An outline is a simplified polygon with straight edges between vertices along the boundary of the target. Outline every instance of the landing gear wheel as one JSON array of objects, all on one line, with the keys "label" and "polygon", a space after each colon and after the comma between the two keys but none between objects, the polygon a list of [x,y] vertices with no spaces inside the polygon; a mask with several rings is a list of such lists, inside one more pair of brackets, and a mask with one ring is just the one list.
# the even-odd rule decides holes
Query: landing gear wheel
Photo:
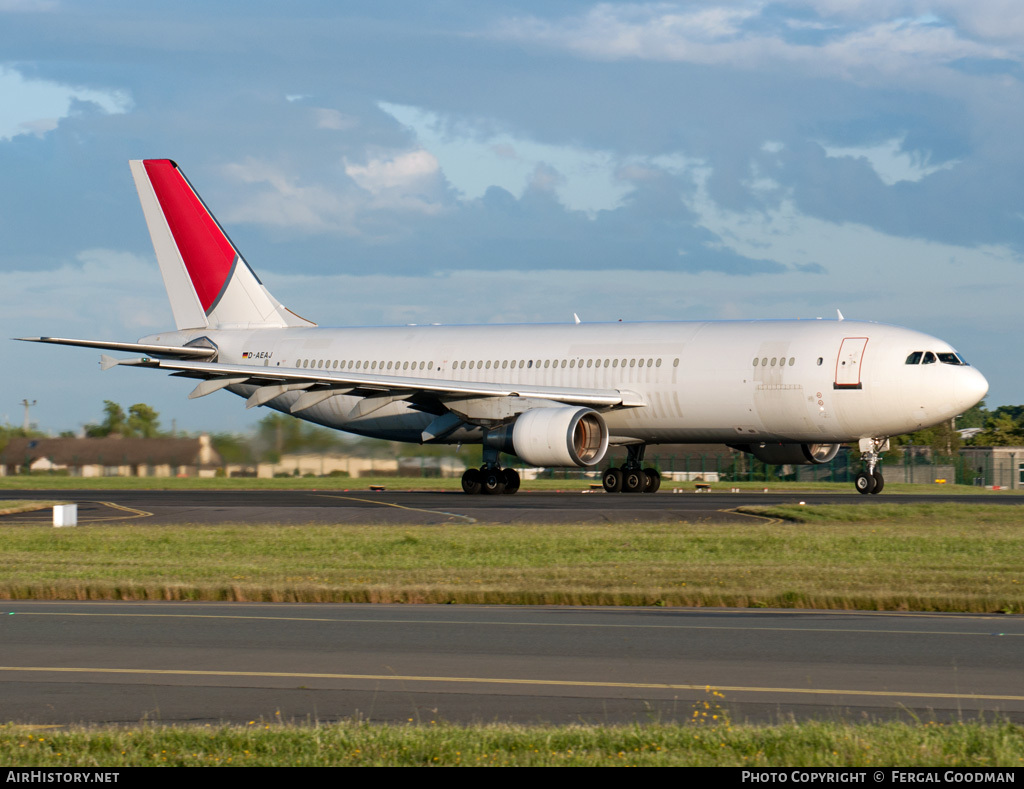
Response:
[{"label": "landing gear wheel", "polygon": [[882,492],[885,483],[884,478],[880,470],[876,469],[872,475],[875,483],[871,493],[876,495]]},{"label": "landing gear wheel", "polygon": [[480,472],[482,477],[481,492],[486,495],[497,495],[503,493],[505,488],[505,479],[503,470],[499,469],[482,469]]},{"label": "landing gear wheel", "polygon": [[874,491],[876,484],[876,480],[874,476],[865,472],[860,472],[855,478],[855,486],[858,493],[863,494],[869,494]]},{"label": "landing gear wheel", "polygon": [[611,468],[604,472],[602,479],[602,484],[606,492],[611,493],[617,493],[622,490],[623,480],[623,475],[621,470],[617,468]]},{"label": "landing gear wheel", "polygon": [[504,479],[504,494],[514,494],[520,489],[520,476],[516,470],[512,468],[504,468],[502,472]]},{"label": "landing gear wheel", "polygon": [[626,493],[636,493],[643,492],[647,482],[647,478],[643,469],[622,469],[622,491]]},{"label": "landing gear wheel", "polygon": [[482,477],[481,472],[477,469],[470,468],[465,471],[462,477],[462,489],[467,494],[476,494],[480,493],[482,485]]},{"label": "landing gear wheel", "polygon": [[646,493],[654,493],[659,490],[661,483],[661,475],[655,468],[649,468],[645,470],[646,483],[643,492]]}]

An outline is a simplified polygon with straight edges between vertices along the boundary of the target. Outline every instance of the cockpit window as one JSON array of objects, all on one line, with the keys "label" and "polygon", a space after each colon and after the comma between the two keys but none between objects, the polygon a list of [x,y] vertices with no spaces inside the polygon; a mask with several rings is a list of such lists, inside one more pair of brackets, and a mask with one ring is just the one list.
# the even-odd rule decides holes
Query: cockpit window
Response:
[{"label": "cockpit window", "polygon": [[961,358],[956,353],[939,353],[938,356],[940,362],[953,365],[961,365],[965,364]]},{"label": "cockpit window", "polygon": [[920,363],[923,353],[918,351],[917,351],[910,354],[907,358],[905,363],[908,365],[916,365]]},{"label": "cockpit window", "polygon": [[931,352],[925,352],[922,364],[931,364],[937,361],[935,354]]}]

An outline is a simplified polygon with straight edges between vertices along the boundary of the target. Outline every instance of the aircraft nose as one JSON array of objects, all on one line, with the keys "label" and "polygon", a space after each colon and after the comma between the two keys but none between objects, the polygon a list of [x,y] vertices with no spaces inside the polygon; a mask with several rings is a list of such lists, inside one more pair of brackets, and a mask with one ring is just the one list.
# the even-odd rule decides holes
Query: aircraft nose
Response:
[{"label": "aircraft nose", "polygon": [[985,377],[975,368],[970,367],[961,369],[955,385],[955,394],[959,405],[962,410],[967,410],[984,398],[988,391],[989,385]]}]

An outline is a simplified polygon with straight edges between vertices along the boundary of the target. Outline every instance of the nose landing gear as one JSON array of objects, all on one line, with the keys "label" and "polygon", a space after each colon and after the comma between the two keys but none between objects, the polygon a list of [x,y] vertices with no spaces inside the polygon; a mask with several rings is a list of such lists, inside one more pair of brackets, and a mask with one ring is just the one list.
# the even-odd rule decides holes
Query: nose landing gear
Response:
[{"label": "nose landing gear", "polygon": [[861,457],[865,464],[865,470],[856,475],[854,482],[857,492],[861,494],[878,494],[882,492],[885,482],[879,466],[880,462],[880,455],[889,449],[889,438],[869,438],[867,439],[860,439],[859,446]]}]

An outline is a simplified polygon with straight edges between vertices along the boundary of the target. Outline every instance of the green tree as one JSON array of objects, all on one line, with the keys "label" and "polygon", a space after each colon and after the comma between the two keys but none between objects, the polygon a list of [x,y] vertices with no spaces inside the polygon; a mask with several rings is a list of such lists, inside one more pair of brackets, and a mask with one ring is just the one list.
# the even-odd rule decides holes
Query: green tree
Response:
[{"label": "green tree", "polygon": [[160,436],[158,413],[151,407],[143,403],[138,403],[129,407],[127,423],[127,435],[149,438],[154,438]]},{"label": "green tree", "polygon": [[104,420],[98,424],[86,424],[84,433],[89,437],[103,437],[115,433],[126,435],[128,427],[124,410],[119,404],[109,400],[104,400]]},{"label": "green tree", "polygon": [[973,443],[978,446],[1005,446],[1024,445],[1024,406],[1000,406],[986,421],[984,431],[975,436]]},{"label": "green tree", "polygon": [[152,438],[160,436],[158,414],[152,407],[141,402],[130,406],[127,415],[121,405],[109,400],[104,400],[104,420],[98,424],[86,424],[84,433],[89,437],[104,437],[115,433],[127,437],[138,437]]}]

